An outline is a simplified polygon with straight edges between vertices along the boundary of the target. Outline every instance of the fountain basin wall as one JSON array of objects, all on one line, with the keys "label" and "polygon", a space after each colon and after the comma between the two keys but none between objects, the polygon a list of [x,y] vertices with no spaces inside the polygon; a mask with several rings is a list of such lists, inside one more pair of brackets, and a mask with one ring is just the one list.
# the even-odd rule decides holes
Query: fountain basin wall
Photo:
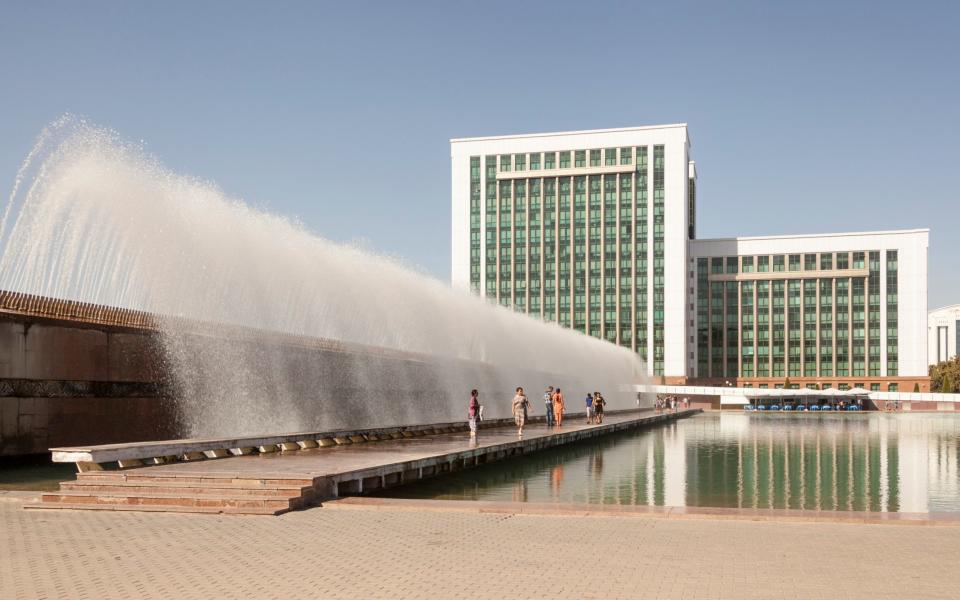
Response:
[{"label": "fountain basin wall", "polygon": [[103,443],[161,439],[176,434],[176,414],[166,396],[159,349],[151,332],[121,327],[31,316],[0,311],[0,457],[44,453],[51,446],[99,441]]},{"label": "fountain basin wall", "polygon": [[[351,427],[363,428],[454,421],[465,418],[466,392],[462,405],[448,399],[452,377],[459,387],[481,389],[488,416],[508,416],[512,389],[502,389],[502,373],[485,363],[451,360],[382,348],[181,321],[175,328],[160,329],[157,317],[147,313],[0,291],[0,457],[46,453],[52,447],[162,440],[193,435],[271,433]],[[549,374],[517,372],[510,378],[527,382],[532,377],[562,381]],[[170,365],[194,364],[198,373],[172,373]],[[254,370],[230,368],[239,364],[258,366]],[[171,352],[180,353],[172,362]]]}]

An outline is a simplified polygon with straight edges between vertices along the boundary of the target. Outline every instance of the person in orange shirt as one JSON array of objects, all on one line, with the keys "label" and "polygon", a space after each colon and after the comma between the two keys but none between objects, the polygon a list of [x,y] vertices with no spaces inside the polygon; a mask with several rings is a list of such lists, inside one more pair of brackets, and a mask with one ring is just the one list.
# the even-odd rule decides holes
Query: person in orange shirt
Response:
[{"label": "person in orange shirt", "polygon": [[564,399],[560,388],[557,388],[553,398],[554,417],[556,422],[556,426],[559,428],[562,424],[564,409]]}]

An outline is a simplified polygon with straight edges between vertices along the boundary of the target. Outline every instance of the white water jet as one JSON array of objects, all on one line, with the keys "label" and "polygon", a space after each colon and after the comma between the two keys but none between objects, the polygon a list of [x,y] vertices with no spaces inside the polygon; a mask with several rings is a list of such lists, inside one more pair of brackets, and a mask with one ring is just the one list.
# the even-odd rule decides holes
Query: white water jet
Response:
[{"label": "white water jet", "polygon": [[[565,388],[568,409],[581,410],[582,395],[596,388],[604,391],[613,409],[635,404],[625,385],[638,382],[645,369],[637,355],[623,348],[489,304],[381,256],[319,238],[288,218],[259,211],[226,195],[213,184],[171,172],[141,148],[80,120],[67,116],[47,127],[20,169],[0,224],[0,289],[146,311],[165,316],[162,339],[169,370],[176,386],[185,435],[222,435],[463,419],[469,389],[479,387],[490,415],[507,415],[514,386],[525,386],[537,412],[542,413],[541,392],[548,383]],[[426,355],[402,360],[364,356],[340,359],[334,354],[297,349],[297,344],[233,340],[237,327],[310,339],[320,338]],[[201,337],[185,319],[212,324]]]}]

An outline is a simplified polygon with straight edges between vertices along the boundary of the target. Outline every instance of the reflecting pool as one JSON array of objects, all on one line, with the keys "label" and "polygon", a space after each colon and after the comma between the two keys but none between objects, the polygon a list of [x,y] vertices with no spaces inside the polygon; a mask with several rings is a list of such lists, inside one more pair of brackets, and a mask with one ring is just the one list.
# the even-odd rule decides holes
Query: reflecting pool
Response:
[{"label": "reflecting pool", "polygon": [[416,498],[712,507],[903,512],[960,512],[960,414],[753,414],[712,412],[649,429],[534,454],[385,491],[385,496]]}]

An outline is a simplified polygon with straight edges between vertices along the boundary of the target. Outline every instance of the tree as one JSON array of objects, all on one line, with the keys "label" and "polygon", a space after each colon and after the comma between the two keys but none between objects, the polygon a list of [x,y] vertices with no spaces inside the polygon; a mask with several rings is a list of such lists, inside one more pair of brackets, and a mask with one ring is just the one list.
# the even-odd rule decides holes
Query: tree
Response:
[{"label": "tree", "polygon": [[960,381],[960,356],[957,356],[948,361],[944,361],[930,367],[929,372],[931,381],[930,384],[930,389],[945,393],[956,393],[958,385]]},{"label": "tree", "polygon": [[789,377],[790,376],[786,377],[784,384],[784,389],[791,389],[790,386],[791,385]]},{"label": "tree", "polygon": [[951,393],[955,392],[955,385],[952,378],[949,372],[943,377],[939,391],[943,393]]}]

